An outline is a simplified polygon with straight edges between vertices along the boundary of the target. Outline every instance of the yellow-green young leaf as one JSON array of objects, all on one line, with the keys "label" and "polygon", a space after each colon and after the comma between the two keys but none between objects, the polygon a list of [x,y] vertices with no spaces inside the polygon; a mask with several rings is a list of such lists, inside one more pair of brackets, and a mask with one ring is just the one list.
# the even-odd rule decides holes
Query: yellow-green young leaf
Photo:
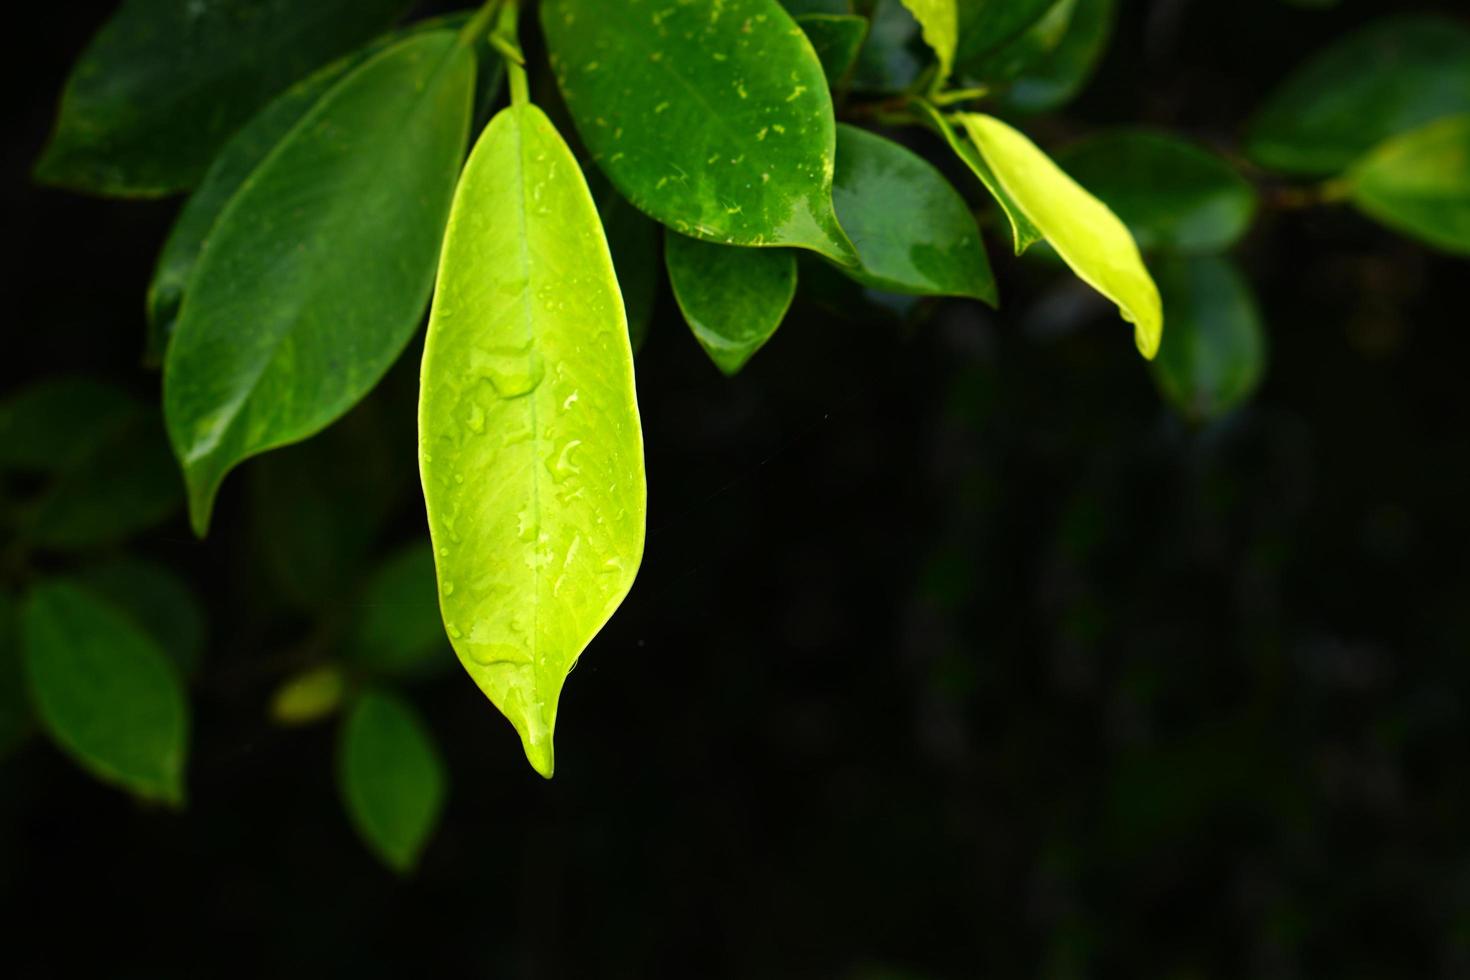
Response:
[{"label": "yellow-green young leaf", "polygon": [[183,466],[195,532],[205,533],[217,488],[231,468],[253,455],[307,438],[337,419],[373,387],[416,331],[429,296],[444,224],[468,134],[476,64],[470,45],[451,31],[431,31],[394,44],[348,73],[311,107],[257,167],[219,214],[190,278],[165,360],[164,409],[175,453]]},{"label": "yellow-green young leaf", "polygon": [[1124,319],[1134,324],[1136,345],[1144,357],[1152,360],[1158,349],[1163,331],[1163,314],[1159,293],[1126,226],[1103,204],[1074,181],[1024,135],[999,120],[982,114],[961,114],[959,119],[1001,188],[1079,277],[1117,304]]},{"label": "yellow-green young leaf", "polygon": [[23,624],[24,657],[36,711],[49,736],[84,769],[141,797],[175,805],[183,804],[183,776],[188,727],[187,706],[181,681],[170,660],[131,618],[79,586],[54,580],[34,588],[26,605]]},{"label": "yellow-green young leaf", "polygon": [[366,845],[388,866],[401,874],[412,870],[441,815],[448,780],[439,751],[423,721],[408,703],[388,691],[370,690],[357,697],[342,724],[337,761],[339,787],[351,821]]},{"label": "yellow-green young leaf", "polygon": [[1001,185],[974,145],[957,134],[951,122],[927,101],[918,99],[915,104],[938,133],[942,136],[953,151],[980,181],[1001,208],[1011,228],[1015,255],[1021,255],[1033,244],[1043,238],[1042,234],[1030,221]]},{"label": "yellow-green young leaf", "polygon": [[334,666],[325,666],[307,670],[288,679],[273,694],[270,706],[270,717],[278,724],[285,726],[306,725],[329,716],[337,710],[346,691],[346,681],[340,669]]},{"label": "yellow-green young leaf", "polygon": [[937,80],[940,84],[949,76],[954,64],[958,35],[958,18],[956,0],[901,0],[919,23],[925,41],[935,53],[939,62],[939,76]]},{"label": "yellow-green young leaf", "polygon": [[1453,116],[1386,141],[1353,168],[1348,177],[1351,201],[1361,210],[1391,228],[1452,253],[1470,256],[1470,115]]},{"label": "yellow-green young leaf", "polygon": [[561,689],[568,671],[627,594],[641,560],[645,529],[646,485],[629,338],[613,266],[591,194],[569,149],[544,113],[532,105],[516,105],[499,112],[479,139],[455,194],[423,359],[419,422],[422,479],[437,563],[441,610],[453,646],[466,670],[520,733],[529,762],[545,777],[553,774],[553,734]]}]

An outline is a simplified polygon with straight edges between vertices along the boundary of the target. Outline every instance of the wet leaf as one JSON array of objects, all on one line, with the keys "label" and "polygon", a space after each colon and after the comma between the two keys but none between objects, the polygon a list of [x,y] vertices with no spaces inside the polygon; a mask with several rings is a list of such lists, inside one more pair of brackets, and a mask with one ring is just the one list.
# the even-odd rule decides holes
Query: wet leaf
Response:
[{"label": "wet leaf", "polygon": [[184,797],[183,774],[188,732],[188,714],[182,684],[172,664],[154,641],[126,615],[79,586],[62,581],[48,581],[34,588],[27,602],[23,622],[24,657],[37,716],[52,739],[84,769],[143,798],[181,806]]},{"label": "wet leaf", "polygon": [[1158,349],[1163,327],[1163,317],[1158,291],[1126,226],[1104,205],[1074,181],[1024,135],[995,118],[980,114],[962,114],[959,119],[999,184],[1069,266],[1082,279],[1118,305],[1122,317],[1135,325],[1135,343],[1145,358],[1152,358]]},{"label": "wet leaf", "polygon": [[722,373],[733,376],[774,333],[782,321],[794,296],[798,279],[794,252],[784,249],[754,249],[710,244],[669,231],[666,235],[665,256],[674,296],[696,339]]},{"label": "wet leaf", "polygon": [[660,0],[632,0],[610,5],[598,0],[549,0],[541,5],[542,21],[559,85],[582,138],[611,182],[640,210],[681,233],[721,243],[748,245],[787,245],[812,249],[841,262],[851,261],[851,247],[832,213],[831,188],[835,133],[832,104],[821,63],[790,15],[774,0],[723,0],[718,4],[668,4]]},{"label": "wet leaf", "polygon": [[455,196],[425,348],[419,417],[422,478],[438,569],[441,609],[452,644],[469,674],[517,728],[532,766],[549,778],[553,769],[552,740],[560,692],[568,671],[626,595],[642,557],[646,498],[642,443],[627,328],[609,253],[589,191],[571,152],[541,110],[525,104],[499,112],[477,143]]},{"label": "wet leaf", "polygon": [[413,870],[424,847],[439,821],[446,793],[447,777],[439,751],[419,714],[404,700],[388,691],[369,690],[356,697],[342,725],[338,750],[338,781],[343,800],[354,827],[369,849],[392,870],[403,874]]},{"label": "wet leaf", "polygon": [[994,305],[997,299],[995,283],[976,223],[964,199],[936,168],[906,148],[878,135],[844,124],[839,126],[834,199],[839,217],[859,253],[860,266],[844,271],[863,284],[887,291],[923,295],[972,297]]},{"label": "wet leaf", "polygon": [[360,45],[395,21],[410,5],[406,0],[314,0],[304,3],[281,0],[126,0],[90,43],[67,80],[56,129],[35,171],[39,181],[103,194],[147,196],[174,193],[195,186],[222,145],[262,105],[311,70]]},{"label": "wet leaf", "polygon": [[231,468],[252,455],[306,438],[332,422],[370,390],[409,341],[428,299],[444,221],[465,145],[474,86],[474,58],[451,32],[428,32],[393,45],[352,71],[315,104],[223,210],[194,271],[165,363],[165,413],[176,453],[183,466],[195,532],[205,533],[217,487]]}]

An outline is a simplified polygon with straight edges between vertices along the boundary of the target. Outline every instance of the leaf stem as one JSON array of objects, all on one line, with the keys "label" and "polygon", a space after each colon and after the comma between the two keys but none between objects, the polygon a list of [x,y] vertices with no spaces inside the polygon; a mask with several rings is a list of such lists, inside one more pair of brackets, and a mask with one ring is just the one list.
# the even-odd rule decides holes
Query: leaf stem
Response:
[{"label": "leaf stem", "polygon": [[524,55],[519,44],[518,33],[518,23],[519,5],[518,0],[504,0],[495,28],[490,37],[491,46],[505,59],[512,106],[523,106],[529,104],[528,84]]},{"label": "leaf stem", "polygon": [[473,43],[485,33],[494,15],[501,4],[503,0],[486,0],[479,10],[466,22],[460,33],[459,38],[460,43]]}]

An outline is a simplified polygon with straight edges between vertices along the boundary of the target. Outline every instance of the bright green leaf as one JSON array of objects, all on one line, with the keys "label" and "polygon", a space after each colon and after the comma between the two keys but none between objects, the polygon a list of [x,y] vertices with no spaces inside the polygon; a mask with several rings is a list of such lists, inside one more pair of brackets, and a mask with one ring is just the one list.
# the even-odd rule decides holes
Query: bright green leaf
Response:
[{"label": "bright green leaf", "polygon": [[469,48],[449,32],[428,32],[397,43],[352,71],[315,104],[256,170],[221,213],[192,276],[165,363],[165,413],[177,456],[183,464],[195,532],[204,533],[218,486],[231,467],[254,454],[309,437],[339,417],[375,384],[412,336],[429,295],[447,209],[466,141],[474,84],[474,60]]},{"label": "bright green leaf", "polygon": [[61,375],[45,379],[13,393],[0,406],[0,467],[39,471],[53,471],[68,468],[93,453],[139,415],[142,407],[128,392],[114,385],[80,376]]},{"label": "bright green leaf", "polygon": [[1253,393],[1263,374],[1266,349],[1265,335],[1252,289],[1231,262],[1220,257],[1165,258],[1155,267],[1169,325],[1158,355],[1149,367],[1163,395],[1186,417],[1197,422],[1217,418],[1245,401]]},{"label": "bright green leaf", "polygon": [[130,556],[122,556],[84,567],[77,575],[79,583],[126,614],[158,643],[184,677],[197,673],[201,665],[206,637],[205,616],[197,598],[186,583],[173,570],[149,560]]},{"label": "bright green leaf", "polygon": [[683,236],[669,230],[666,235],[665,257],[674,296],[696,339],[722,373],[732,376],[769,340],[782,321],[794,296],[798,279],[794,252],[784,249],[755,249],[716,245]]},{"label": "bright green leaf", "polygon": [[1152,358],[1157,350],[1164,325],[1159,293],[1126,226],[1104,205],[1075,182],[1025,136],[996,118],[980,114],[962,114],[959,119],[1002,188],[1080,278],[1117,304],[1124,319],[1134,324],[1136,345],[1145,358]]},{"label": "bright green leaf", "polygon": [[868,26],[865,18],[849,15],[809,14],[797,17],[797,22],[809,39],[820,60],[829,85],[838,85],[853,67],[866,37]]},{"label": "bright green leaf", "polygon": [[1470,256],[1470,114],[1444,119],[1393,138],[1374,150],[1351,170],[1348,178],[1351,200],[1359,209],[1389,227],[1451,253]]},{"label": "bright green leaf", "polygon": [[955,0],[901,0],[920,25],[923,38],[936,55],[939,67],[938,83],[942,83],[949,75],[953,68],[958,37],[958,15]]},{"label": "bright green leaf", "polygon": [[33,588],[25,609],[23,627],[24,656],[37,715],[51,738],[83,768],[144,798],[180,806],[184,800],[183,777],[188,728],[187,706],[178,673],[158,645],[127,616],[79,586],[54,580]]},{"label": "bright green leaf", "polygon": [[1341,173],[1381,141],[1448,115],[1470,113],[1470,27],[1450,18],[1416,14],[1379,20],[1333,44],[1294,73],[1256,114],[1250,127],[1246,146],[1251,157],[1263,166],[1293,174],[1325,176]]},{"label": "bright green leaf", "polygon": [[879,135],[844,124],[838,127],[837,160],[834,200],[839,218],[858,251],[860,266],[844,271],[866,285],[892,292],[926,295],[973,297],[995,306],[996,287],[975,219],[964,199],[935,167],[906,148]]},{"label": "bright green leaf", "polygon": [[55,132],[35,171],[39,180],[76,189],[124,196],[168,194],[194,187],[224,142],[265,102],[316,67],[357,47],[398,18],[410,4],[404,0],[268,0],[126,0],[87,47],[67,82]]},{"label": "bright green leaf", "polygon": [[1054,110],[1074,98],[1090,78],[1106,50],[1116,13],[1116,0],[1066,0],[1067,24],[1060,38],[1026,66],[1000,95],[999,103],[1012,112],[1036,113]]},{"label": "bright green leaf", "polygon": [[270,718],[277,724],[290,727],[310,724],[328,717],[339,709],[347,689],[346,680],[339,667],[328,665],[307,670],[289,678],[271,695]]},{"label": "bright green leaf", "polygon": [[440,664],[452,663],[446,643],[444,626],[440,616],[433,552],[428,541],[421,541],[404,548],[378,565],[368,582],[354,616],[353,637],[343,652],[344,659],[361,668],[388,675],[411,675],[422,674]]},{"label": "bright green leaf", "polygon": [[1146,130],[1122,130],[1104,133],[1066,148],[1056,159],[1069,175],[1105,203],[1127,225],[1141,249],[1197,253],[1220,251],[1234,245],[1249,228],[1257,206],[1254,187],[1219,157],[1177,136]]},{"label": "bright green leaf", "polygon": [[438,749],[419,714],[400,697],[385,691],[366,691],[355,700],[342,724],[337,759],[339,786],[351,821],[366,845],[391,869],[403,874],[412,870],[440,818],[446,793],[447,775]]},{"label": "bright green leaf", "polygon": [[723,0],[719,3],[668,4],[661,0],[546,0],[541,7],[543,24],[558,82],[582,138],[611,182],[640,210],[679,232],[723,244],[804,246],[844,263],[852,261],[852,249],[832,212],[831,189],[835,133],[832,103],[821,64],[801,30],[776,0]]},{"label": "bright green leaf", "polygon": [[1034,243],[1041,240],[1043,236],[1001,184],[974,144],[957,134],[952,123],[926,102],[918,102],[917,107],[960,159],[982,183],[1000,207],[1010,227],[1016,255],[1021,255]]},{"label": "bright green leaf", "polygon": [[526,104],[499,112],[477,143],[455,196],[425,349],[419,414],[421,467],[446,628],[462,663],[484,692],[516,726],[533,767],[549,778],[553,769],[552,740],[561,688],[572,665],[625,597],[642,557],[646,499],[642,442],[627,329],[611,260],[590,193],[571,152],[540,109]]}]

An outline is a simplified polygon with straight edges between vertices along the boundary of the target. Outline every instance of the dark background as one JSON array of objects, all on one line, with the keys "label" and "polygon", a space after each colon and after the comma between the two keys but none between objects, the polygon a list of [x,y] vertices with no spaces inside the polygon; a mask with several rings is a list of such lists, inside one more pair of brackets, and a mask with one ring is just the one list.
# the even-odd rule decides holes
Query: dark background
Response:
[{"label": "dark background", "polygon": [[[395,879],[357,841],[337,800],[331,724],[284,731],[266,721],[265,703],[318,620],[272,595],[251,493],[271,464],[251,464],[227,482],[211,540],[195,544],[181,516],[140,547],[186,573],[210,607],[212,644],[196,690],[187,812],[154,812],[91,780],[39,741],[0,763],[0,970],[14,977],[208,975],[826,977],[1470,977],[1470,794],[1465,781],[1470,670],[1466,266],[1389,235],[1341,209],[1264,213],[1239,255],[1260,293],[1272,343],[1270,373],[1255,402],[1222,422],[1192,432],[1161,405],[1124,323],[1068,277],[991,249],[1006,302],[1001,314],[954,302],[919,324],[837,320],[803,304],[738,379],[721,379],[666,302],[638,366],[652,499],[647,556],[632,595],[567,684],[554,782],[532,773],[510,728],[457,668],[410,691],[448,755],[452,786],[443,824],[413,879]],[[28,4],[0,65],[11,116],[0,183],[7,243],[4,390],[57,370],[91,370],[156,400],[157,376],[139,366],[145,283],[177,202],[102,202],[29,184],[65,73],[111,3]],[[1463,10],[1462,4],[1345,2],[1329,13],[1269,2],[1129,2],[1097,82],[1062,118],[1032,127],[1048,146],[1103,125],[1149,121],[1229,149],[1252,108],[1301,57],[1365,18],[1396,9]],[[354,494],[350,433],[385,460],[394,516],[373,541],[375,555],[423,533],[412,445],[413,350],[362,410],[294,458],[345,452],[339,493]]]}]

